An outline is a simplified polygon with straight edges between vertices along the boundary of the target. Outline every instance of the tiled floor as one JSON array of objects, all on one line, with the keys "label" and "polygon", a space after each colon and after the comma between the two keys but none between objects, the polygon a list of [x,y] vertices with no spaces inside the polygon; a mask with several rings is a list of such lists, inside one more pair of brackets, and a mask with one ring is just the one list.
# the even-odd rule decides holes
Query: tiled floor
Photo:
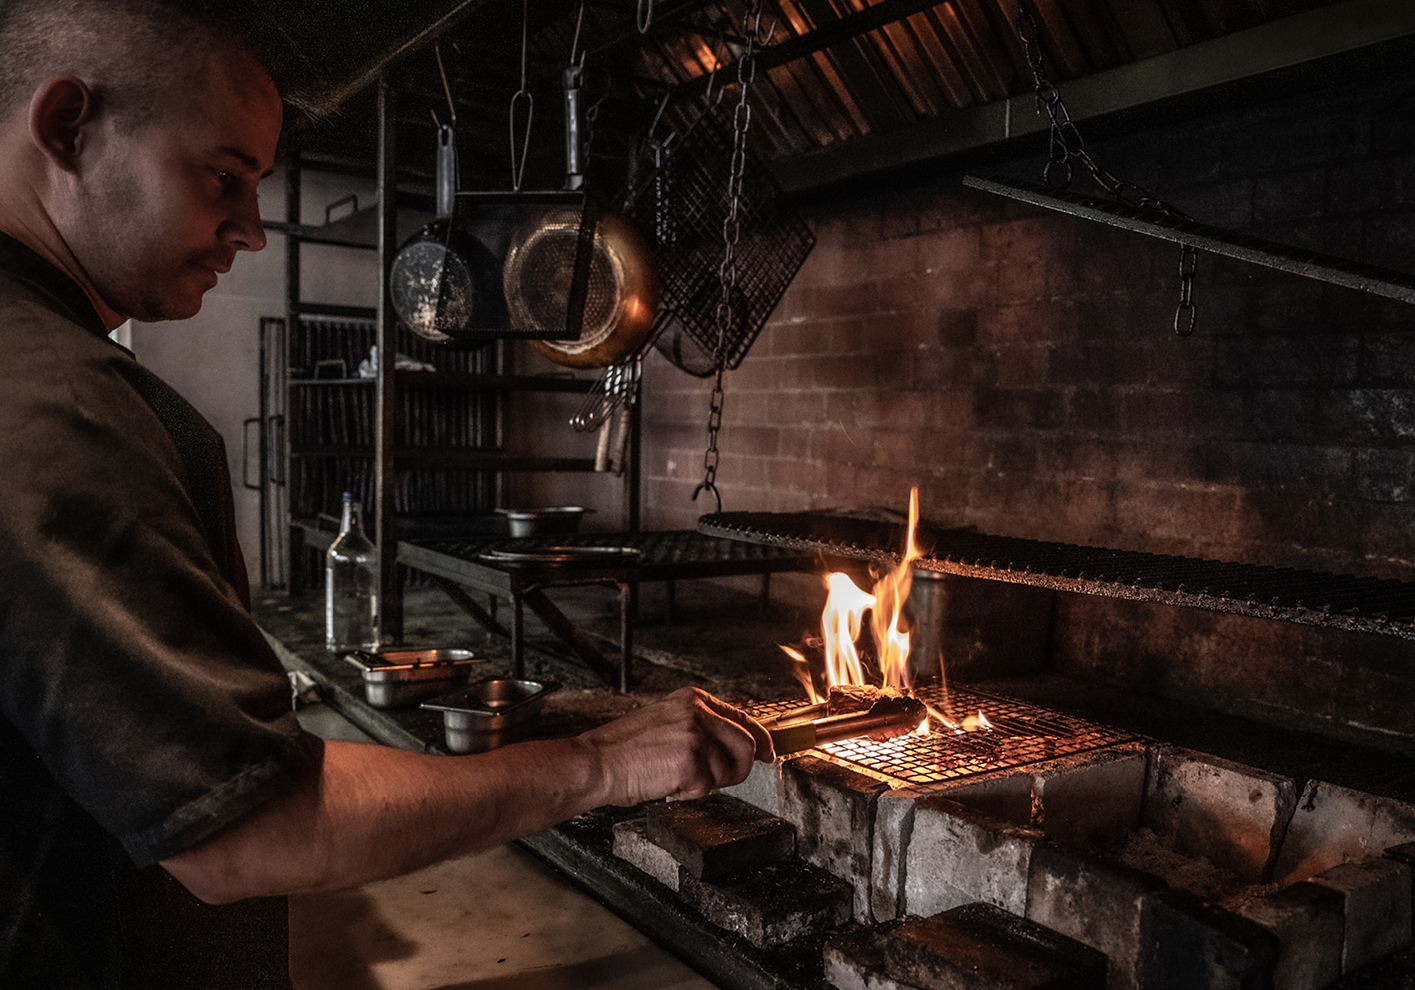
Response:
[{"label": "tiled floor", "polygon": [[[453,860],[403,877],[337,893],[290,898],[291,975],[298,990],[664,990],[714,990],[712,984],[518,847],[506,845],[480,855]],[[319,704],[302,711],[302,723],[321,736],[359,741],[362,734],[332,711]]]}]

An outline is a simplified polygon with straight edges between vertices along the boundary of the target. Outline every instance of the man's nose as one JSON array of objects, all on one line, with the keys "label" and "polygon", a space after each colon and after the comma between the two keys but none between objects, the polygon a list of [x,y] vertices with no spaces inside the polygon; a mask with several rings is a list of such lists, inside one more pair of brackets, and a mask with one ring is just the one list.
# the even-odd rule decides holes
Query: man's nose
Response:
[{"label": "man's nose", "polygon": [[263,250],[267,243],[267,239],[260,213],[258,196],[253,188],[247,193],[240,197],[224,225],[224,239],[238,250],[257,251]]}]

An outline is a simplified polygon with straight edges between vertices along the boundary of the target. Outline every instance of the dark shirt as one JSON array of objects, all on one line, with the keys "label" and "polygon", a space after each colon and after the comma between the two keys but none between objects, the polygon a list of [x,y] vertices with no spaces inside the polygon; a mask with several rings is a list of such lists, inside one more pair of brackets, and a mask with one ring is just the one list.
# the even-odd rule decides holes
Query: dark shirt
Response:
[{"label": "dark shirt", "polygon": [[236,539],[224,449],[220,437],[190,405],[111,340],[83,292],[65,275],[13,239],[0,234],[0,796],[0,984],[7,987],[274,986],[285,984],[284,899],[213,908],[201,904],[155,865],[247,813],[319,762],[320,741],[301,731],[290,710],[288,681],[250,616],[246,572]]}]

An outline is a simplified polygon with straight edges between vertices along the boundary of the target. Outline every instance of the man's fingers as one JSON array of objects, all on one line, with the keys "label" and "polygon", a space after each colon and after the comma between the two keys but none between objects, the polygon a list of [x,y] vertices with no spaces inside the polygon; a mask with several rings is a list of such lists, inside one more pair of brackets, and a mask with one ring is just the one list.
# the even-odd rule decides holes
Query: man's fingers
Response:
[{"label": "man's fingers", "polygon": [[746,731],[752,740],[754,751],[754,759],[763,762],[772,762],[775,758],[773,743],[767,730],[755,719],[748,715],[740,709],[726,703],[704,692],[702,701],[717,715]]}]

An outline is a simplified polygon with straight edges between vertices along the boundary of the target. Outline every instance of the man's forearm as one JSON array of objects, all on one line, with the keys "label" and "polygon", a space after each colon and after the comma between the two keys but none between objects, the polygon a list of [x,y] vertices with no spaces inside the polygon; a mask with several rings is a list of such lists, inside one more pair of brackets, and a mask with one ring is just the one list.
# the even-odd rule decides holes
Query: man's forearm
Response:
[{"label": "man's forearm", "polygon": [[476,851],[540,830],[601,803],[594,750],[572,739],[525,744],[473,757],[437,757],[371,745],[328,742],[320,771],[298,781],[287,791],[202,844],[162,864],[199,897],[210,902],[225,902],[252,896],[341,888],[405,873],[453,856]]},{"label": "man's forearm", "polygon": [[405,873],[456,855],[482,850],[537,831],[604,803],[627,805],[666,796],[694,797],[745,778],[753,759],[772,759],[770,739],[759,724],[700,691],[686,691],[573,739],[528,742],[473,756],[439,757],[370,745],[327,742],[322,766],[278,796],[196,846],[164,861],[162,865],[202,900],[224,902],[251,896],[337,889]]}]

